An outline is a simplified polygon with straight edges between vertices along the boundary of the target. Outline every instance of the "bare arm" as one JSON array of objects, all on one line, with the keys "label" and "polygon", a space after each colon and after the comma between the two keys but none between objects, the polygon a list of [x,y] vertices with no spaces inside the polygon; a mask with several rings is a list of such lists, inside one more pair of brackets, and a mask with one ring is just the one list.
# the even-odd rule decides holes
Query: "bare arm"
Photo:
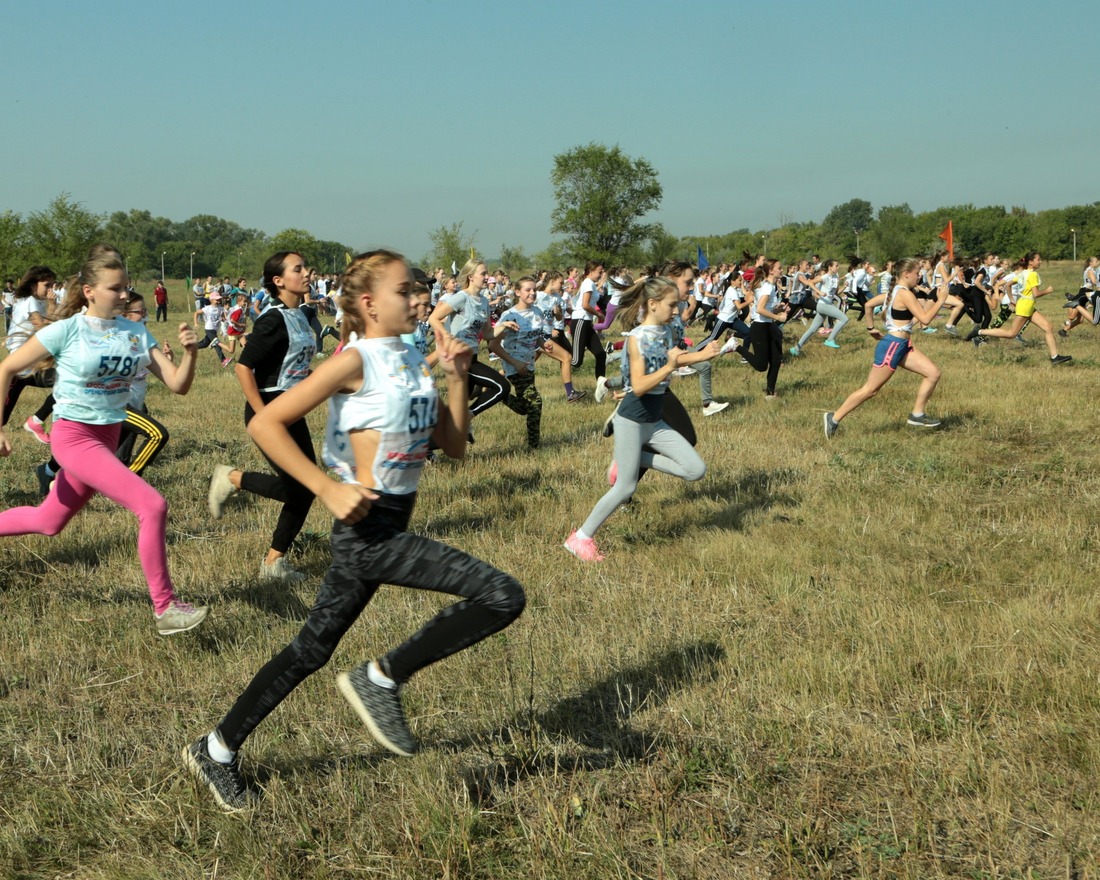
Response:
[{"label": "bare arm", "polygon": [[183,349],[183,354],[180,363],[176,364],[167,343],[163,352],[158,346],[150,350],[151,362],[148,369],[173,392],[180,395],[187,394],[193,381],[196,363],[197,337],[194,330],[186,323],[179,324],[178,338]]},{"label": "bare arm", "polygon": [[247,427],[249,435],[269,458],[288,474],[320,498],[338,520],[346,524],[353,524],[365,516],[377,494],[360,485],[343,483],[333,480],[301,451],[289,433],[289,426],[305,416],[335,393],[353,390],[362,380],[362,361],[357,351],[347,351],[324,362],[314,373],[258,411]]},{"label": "bare arm", "polygon": [[454,338],[448,338],[441,347],[437,343],[438,362],[445,376],[447,384],[447,399],[440,401],[439,419],[433,432],[433,440],[449,458],[464,459],[468,438],[470,417],[466,378],[473,354],[470,348]]}]

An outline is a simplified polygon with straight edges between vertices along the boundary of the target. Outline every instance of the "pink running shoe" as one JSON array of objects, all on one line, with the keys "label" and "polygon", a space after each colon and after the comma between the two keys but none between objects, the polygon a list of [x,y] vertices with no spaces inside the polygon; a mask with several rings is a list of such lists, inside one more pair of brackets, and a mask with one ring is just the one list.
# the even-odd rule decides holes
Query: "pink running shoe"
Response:
[{"label": "pink running shoe", "polygon": [[44,423],[36,421],[35,417],[31,416],[24,422],[24,429],[33,434],[40,443],[49,444],[51,440],[50,436],[45,427]]},{"label": "pink running shoe", "polygon": [[571,553],[579,559],[586,562],[601,562],[605,560],[605,556],[599,552],[593,538],[579,538],[575,528],[563,546]]},{"label": "pink running shoe", "polygon": [[608,482],[610,486],[615,486],[617,479],[617,462],[613,460],[608,470],[607,475]]}]

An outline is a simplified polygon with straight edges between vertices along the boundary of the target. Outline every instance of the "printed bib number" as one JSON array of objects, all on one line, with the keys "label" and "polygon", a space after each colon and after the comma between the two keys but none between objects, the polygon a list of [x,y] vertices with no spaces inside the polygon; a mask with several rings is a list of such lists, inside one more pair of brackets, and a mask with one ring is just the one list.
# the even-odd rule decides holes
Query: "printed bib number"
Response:
[{"label": "printed bib number", "polygon": [[413,434],[419,434],[434,427],[437,420],[437,409],[433,406],[430,398],[426,396],[412,396],[409,401],[410,405],[408,423],[408,433]]},{"label": "printed bib number", "polygon": [[137,363],[136,359],[130,357],[114,356],[101,356],[99,367],[97,374],[97,378],[101,378],[113,375],[128,377],[133,373]]}]

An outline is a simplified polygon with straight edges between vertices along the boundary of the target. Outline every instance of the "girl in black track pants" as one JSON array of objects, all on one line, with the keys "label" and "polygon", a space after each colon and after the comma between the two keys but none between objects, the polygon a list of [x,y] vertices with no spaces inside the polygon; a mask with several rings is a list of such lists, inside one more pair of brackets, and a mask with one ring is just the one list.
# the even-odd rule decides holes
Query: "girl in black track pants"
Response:
[{"label": "girl in black track pants", "polygon": [[[308,289],[308,275],[301,254],[280,251],[268,259],[264,267],[264,286],[271,298],[271,303],[256,320],[247,346],[243,350],[234,371],[246,399],[244,418],[246,427],[268,405],[302,381],[309,374],[311,363],[316,353],[316,335],[299,307]],[[239,489],[281,502],[282,506],[269,549],[260,566],[260,576],[290,582],[302,582],[306,576],[287,565],[285,557],[292,543],[303,527],[314,498],[313,493],[269,458],[275,474],[248,472],[226,465],[216,465],[210,482],[208,502],[212,518],[220,518],[225,501]],[[316,459],[307,423],[302,417],[287,428],[300,452],[312,461]]]},{"label": "girl in black track pants", "polygon": [[[250,434],[273,461],[316,494],[333,514],[332,562],[301,633],[257,673],[217,727],[183,750],[184,762],[227,812],[247,808],[254,798],[240,774],[236,754],[251,732],[307,677],[324,666],[382,583],[455,594],[461,600],[437,613],[405,642],[337,677],[339,688],[377,741],[395,754],[410,755],[418,748],[404,717],[400,689],[414,673],[501,630],[518,617],[526,604],[523,589],[514,578],[456,549],[406,531],[431,439],[452,458],[465,455],[468,420],[465,374],[471,351],[454,337],[437,338],[438,362],[446,379],[447,401],[440,400],[430,370],[420,353],[398,338],[415,327],[415,312],[409,301],[414,278],[402,257],[386,250],[356,256],[344,274],[341,307],[360,338],[322,365],[314,375],[271,404],[252,421]],[[331,480],[298,447],[288,428],[327,401],[329,413],[323,456],[340,481]]]}]

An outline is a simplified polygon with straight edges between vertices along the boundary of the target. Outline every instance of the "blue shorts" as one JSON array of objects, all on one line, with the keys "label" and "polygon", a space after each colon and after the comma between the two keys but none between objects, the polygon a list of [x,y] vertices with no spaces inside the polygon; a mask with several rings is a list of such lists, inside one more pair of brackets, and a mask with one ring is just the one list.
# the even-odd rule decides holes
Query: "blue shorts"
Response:
[{"label": "blue shorts", "polygon": [[873,367],[885,367],[894,371],[900,366],[909,352],[914,349],[910,340],[895,336],[887,335],[876,344]]}]

